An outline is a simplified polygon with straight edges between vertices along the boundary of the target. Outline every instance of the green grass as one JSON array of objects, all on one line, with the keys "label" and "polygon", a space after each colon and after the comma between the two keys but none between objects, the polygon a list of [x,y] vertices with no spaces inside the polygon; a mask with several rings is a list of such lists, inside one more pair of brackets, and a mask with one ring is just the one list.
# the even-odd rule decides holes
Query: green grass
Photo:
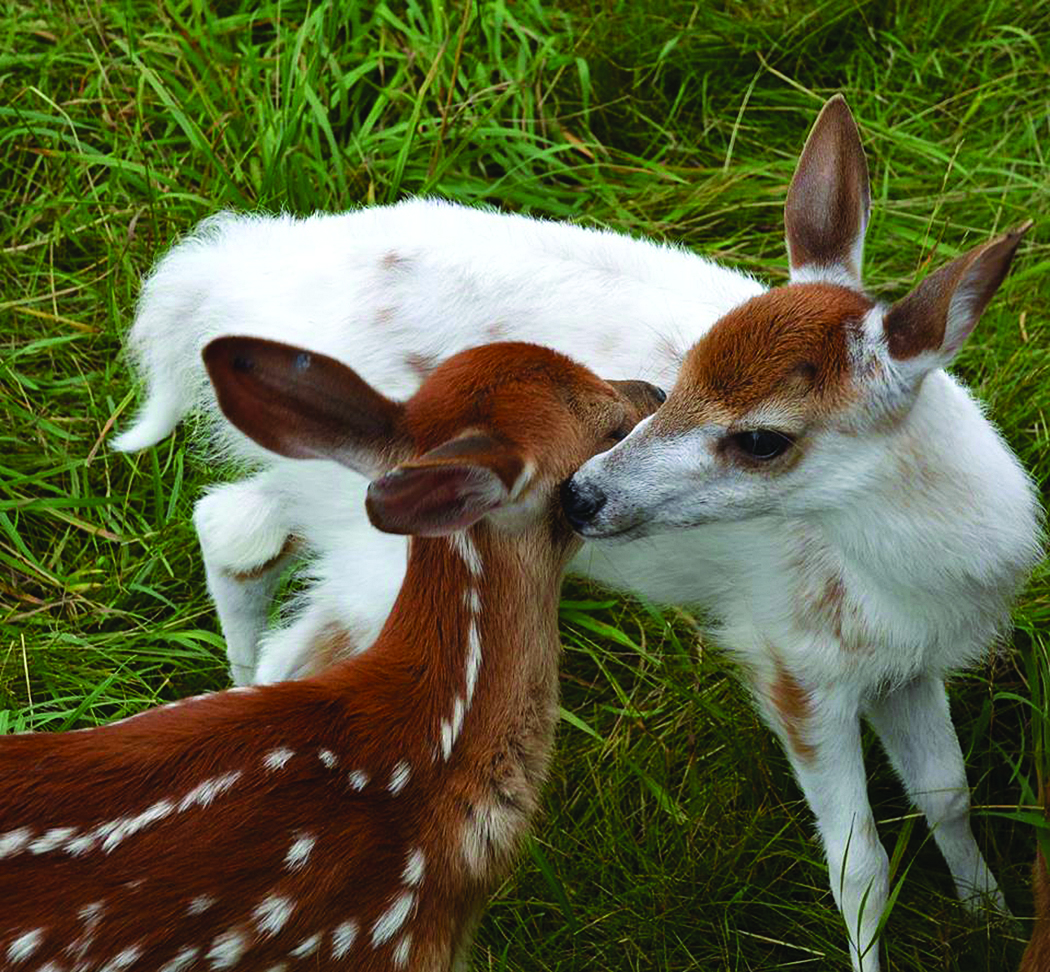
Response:
[{"label": "green grass", "polygon": [[[1028,217],[1037,220],[1008,279],[957,365],[1045,491],[1050,471],[1050,274],[1050,100],[1050,5],[966,0],[921,3],[766,0],[748,4],[639,0],[542,5],[534,0],[392,6],[258,2],[13,2],[0,16],[0,731],[89,726],[224,683],[223,645],[208,603],[190,520],[191,503],[212,476],[184,429],[149,453],[128,458],[107,451],[105,435],[127,417],[135,399],[119,350],[143,273],[178,235],[221,206],[307,212],[428,192],[673,240],[777,282],[786,276],[780,211],[796,155],[823,98],[844,90],[860,122],[873,173],[874,207],[865,272],[875,294],[900,294],[933,265]],[[571,583],[565,593],[564,725],[534,844],[493,900],[477,941],[474,968],[518,970],[846,969],[845,944],[806,806],[771,735],[759,725],[732,673],[678,611],[662,617]],[[1019,601],[1013,638],[990,665],[953,681],[953,707],[974,788],[978,837],[1017,915],[1029,916],[1028,874],[1035,842],[1032,805],[1048,738],[1050,576],[1042,568]],[[1028,923],[975,929],[954,902],[945,866],[873,744],[871,800],[903,884],[886,929],[886,969],[965,972],[1016,968]]]}]

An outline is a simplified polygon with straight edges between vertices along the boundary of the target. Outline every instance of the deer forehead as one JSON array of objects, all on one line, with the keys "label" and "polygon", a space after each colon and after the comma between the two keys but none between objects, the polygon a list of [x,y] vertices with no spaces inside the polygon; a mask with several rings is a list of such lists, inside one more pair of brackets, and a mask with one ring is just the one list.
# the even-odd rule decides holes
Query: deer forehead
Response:
[{"label": "deer forehead", "polygon": [[858,351],[864,339],[863,321],[875,305],[867,296],[846,287],[823,283],[786,285],[756,297],[722,317],[688,353],[674,390],[657,415],[662,431],[680,430],[711,422],[728,426],[746,416],[751,418],[768,412],[803,419],[842,408],[851,398]]}]

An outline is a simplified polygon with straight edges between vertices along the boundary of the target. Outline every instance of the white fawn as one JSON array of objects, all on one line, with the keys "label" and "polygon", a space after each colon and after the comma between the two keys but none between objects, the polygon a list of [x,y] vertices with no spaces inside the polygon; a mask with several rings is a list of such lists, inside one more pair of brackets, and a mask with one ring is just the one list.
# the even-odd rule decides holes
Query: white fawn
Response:
[{"label": "white fawn", "polygon": [[[931,276],[888,311],[865,296],[859,279],[869,198],[867,167],[857,128],[844,101],[838,96],[826,104],[806,144],[789,191],[785,217],[792,283],[768,291],[745,276],[680,250],[582,228],[422,201],[304,220],[221,215],[169,252],[146,283],[129,342],[148,380],[149,396],[139,420],[116,444],[134,450],[159,440],[197,403],[217,415],[197,360],[197,349],[214,335],[248,329],[359,362],[364,376],[387,388],[411,390],[441,356],[480,341],[509,336],[550,343],[611,378],[635,375],[669,386],[685,361],[673,404],[578,478],[564,501],[588,536],[648,535],[643,544],[588,544],[569,569],[660,603],[702,604],[716,622],[718,639],[739,658],[760,710],[783,742],[820,826],[829,861],[833,894],[847,921],[854,969],[875,972],[879,958],[874,933],[886,899],[887,864],[866,796],[857,716],[865,713],[932,828],[964,901],[1001,910],[1003,899],[970,834],[968,787],[942,684],[946,671],[979,660],[1007,621],[1014,592],[1039,556],[1038,508],[1029,480],[975,402],[943,371],[1008,270],[1019,232],[985,243]],[[366,484],[329,464],[296,465],[262,456],[222,418],[212,423],[216,444],[263,467],[253,478],[219,487],[198,502],[195,518],[236,681],[266,681],[315,671],[334,655],[365,648],[382,625],[404,573],[404,545],[372,529],[357,510]],[[279,571],[295,547],[309,556],[313,581],[293,622],[267,633],[266,611]],[[348,571],[347,550],[362,568]]]},{"label": "white fawn", "polygon": [[658,403],[658,392],[641,381],[612,386],[557,352],[527,344],[496,344],[451,357],[404,405],[385,398],[338,361],[273,342],[227,336],[205,349],[208,368],[227,417],[265,446],[286,455],[333,460],[374,478],[367,492],[367,515],[379,529],[413,536],[404,584],[382,633],[370,650],[307,680],[222,692],[159,708],[115,724],[79,732],[2,737],[0,750],[0,969],[35,972],[190,972],[194,970],[449,970],[466,968],[466,951],[487,894],[503,874],[535,808],[549,761],[557,715],[557,608],[562,570],[579,543],[559,511],[557,486],[585,459],[622,436]]}]

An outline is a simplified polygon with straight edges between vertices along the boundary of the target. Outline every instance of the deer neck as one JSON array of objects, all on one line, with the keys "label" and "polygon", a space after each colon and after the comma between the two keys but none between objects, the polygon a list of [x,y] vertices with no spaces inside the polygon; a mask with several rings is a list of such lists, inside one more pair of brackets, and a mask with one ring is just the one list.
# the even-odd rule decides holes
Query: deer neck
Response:
[{"label": "deer neck", "polygon": [[413,537],[404,584],[385,627],[369,654],[394,675],[400,691],[410,693],[416,715],[426,723],[425,730],[435,763],[448,763],[459,750],[474,751],[480,739],[487,745],[507,736],[510,749],[537,753],[536,772],[543,773],[556,719],[558,653],[557,610],[561,581],[574,541],[552,533],[549,524],[512,534],[484,523],[448,537]]}]

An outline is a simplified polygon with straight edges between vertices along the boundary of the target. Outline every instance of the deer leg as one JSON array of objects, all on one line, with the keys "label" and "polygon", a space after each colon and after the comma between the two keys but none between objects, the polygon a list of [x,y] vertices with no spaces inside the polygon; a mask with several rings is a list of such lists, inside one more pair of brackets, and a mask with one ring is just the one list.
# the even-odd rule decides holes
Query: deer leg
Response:
[{"label": "deer leg", "polygon": [[236,685],[250,684],[254,679],[258,643],[267,626],[268,610],[283,567],[295,545],[279,493],[268,488],[268,473],[262,473],[250,479],[217,487],[200,499],[195,506],[194,519],[203,556],[208,589],[213,599],[226,643],[232,679]]},{"label": "deer leg", "polygon": [[950,714],[943,680],[933,676],[921,676],[882,697],[870,706],[867,714],[910,798],[923,813],[952,874],[959,897],[971,911],[989,910],[1009,914],[1005,900],[974,839],[969,819],[970,797],[962,754]]},{"label": "deer leg", "polygon": [[867,784],[861,745],[858,702],[852,695],[835,691],[820,692],[808,687],[778,664],[775,676],[759,687],[756,696],[763,715],[782,742],[798,782],[814,814],[828,862],[831,891],[847,926],[854,972],[879,972],[877,929],[888,896],[888,857],[878,838],[867,794]]}]

